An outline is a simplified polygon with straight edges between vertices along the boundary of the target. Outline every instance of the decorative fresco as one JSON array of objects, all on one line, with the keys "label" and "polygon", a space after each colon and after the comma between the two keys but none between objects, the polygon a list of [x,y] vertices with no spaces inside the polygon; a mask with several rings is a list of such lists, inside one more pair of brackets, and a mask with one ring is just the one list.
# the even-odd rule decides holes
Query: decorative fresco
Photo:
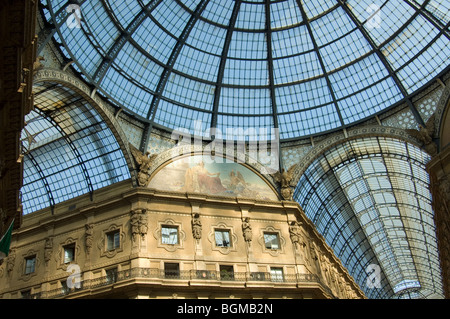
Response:
[{"label": "decorative fresco", "polygon": [[242,165],[234,162],[228,162],[225,160],[215,160],[213,163],[205,162],[202,155],[184,157],[174,161],[159,170],[149,183],[148,187],[168,191],[174,191],[233,197],[252,198],[262,200],[278,200],[277,196],[270,186],[259,176],[254,172]]}]

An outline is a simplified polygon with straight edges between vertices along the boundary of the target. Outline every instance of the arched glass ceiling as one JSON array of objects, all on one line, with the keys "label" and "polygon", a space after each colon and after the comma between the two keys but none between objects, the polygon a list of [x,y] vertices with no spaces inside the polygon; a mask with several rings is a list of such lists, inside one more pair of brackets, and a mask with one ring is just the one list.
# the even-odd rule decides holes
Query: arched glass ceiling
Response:
[{"label": "arched glass ceiling", "polygon": [[90,193],[97,189],[131,177],[123,154],[113,134],[96,110],[79,95],[72,90],[59,84],[49,83],[40,83],[34,85],[35,109],[25,116],[26,124],[21,134],[22,150],[24,157],[24,171],[23,186],[21,190],[23,209],[24,214],[48,207],[52,207],[56,204],[83,194]]},{"label": "arched glass ceiling", "polygon": [[[293,196],[301,205],[306,213],[369,298],[401,298],[409,296],[439,297],[443,298],[443,292],[434,221],[429,188],[429,178],[424,165],[429,160],[429,156],[419,148],[401,141],[382,137],[369,137],[347,142],[327,151],[313,162],[302,176]],[[379,288],[375,288],[367,283],[368,277],[379,280]],[[376,277],[371,273],[378,266],[380,270],[380,277]]]},{"label": "arched glass ceiling", "polygon": [[409,99],[410,95],[447,69],[450,54],[449,31],[450,10],[446,1],[417,1],[271,0],[231,1],[209,0],[184,1],[176,0],[156,0],[114,1],[102,0],[80,1],[80,10],[73,13],[67,13],[68,2],[59,0],[42,0],[46,6],[45,13],[47,20],[57,27],[56,41],[63,43],[62,50],[89,82],[98,87],[100,92],[128,110],[151,122],[171,129],[186,128],[195,133],[208,136],[208,127],[218,128],[224,135],[227,128],[278,128],[282,139],[296,138],[341,128],[379,113],[400,101],[406,101],[420,123],[420,116]]}]

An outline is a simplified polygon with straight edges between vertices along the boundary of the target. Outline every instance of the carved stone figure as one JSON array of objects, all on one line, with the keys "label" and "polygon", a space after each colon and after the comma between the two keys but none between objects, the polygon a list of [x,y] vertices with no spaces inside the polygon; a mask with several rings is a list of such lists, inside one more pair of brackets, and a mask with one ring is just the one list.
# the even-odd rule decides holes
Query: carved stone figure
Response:
[{"label": "carved stone figure", "polygon": [[407,129],[406,132],[419,140],[423,143],[423,147],[426,152],[433,156],[437,154],[437,145],[433,141],[434,134],[435,130],[435,113],[427,121],[425,126],[419,125],[419,130],[411,129]]},{"label": "carved stone figure", "polygon": [[15,249],[11,249],[9,254],[7,258],[7,265],[6,267],[8,275],[13,271],[15,265],[15,261],[16,257]]},{"label": "carved stone figure", "polygon": [[131,232],[133,241],[135,241],[140,233],[139,227],[140,217],[140,212],[135,211],[131,211],[130,224]]},{"label": "carved stone figure", "polygon": [[290,237],[292,242],[295,246],[297,249],[297,246],[301,244],[301,236],[300,223],[296,221],[292,221],[290,224],[289,229]]},{"label": "carved stone figure", "polygon": [[137,240],[138,236],[142,236],[143,237],[147,234],[148,228],[147,222],[146,209],[135,209],[130,212],[131,215],[130,220],[131,230],[133,242]]},{"label": "carved stone figure", "polygon": [[34,74],[39,70],[43,68],[44,66],[41,62],[41,61],[45,61],[45,58],[42,56],[38,56],[33,64],[33,74]]},{"label": "carved stone figure", "polygon": [[93,244],[93,225],[91,224],[86,224],[85,227],[85,243],[86,251],[87,255],[89,255],[91,251]]},{"label": "carved stone figure", "polygon": [[139,228],[139,232],[142,238],[144,238],[148,231],[148,223],[147,219],[146,210],[143,210],[143,211],[140,216]]},{"label": "carved stone figure", "polygon": [[202,224],[199,218],[199,214],[197,212],[193,217],[191,222],[192,224],[192,229],[193,237],[198,240],[200,240],[202,235]]},{"label": "carved stone figure", "polygon": [[49,260],[50,261],[53,249],[53,238],[49,237],[50,238],[47,238],[45,242],[44,253],[44,260],[46,265],[48,265]]},{"label": "carved stone figure", "polygon": [[318,254],[318,250],[315,243],[313,241],[310,246],[310,254],[313,265],[315,267],[317,274],[317,275],[321,276],[322,274],[320,263],[320,254]]},{"label": "carved stone figure", "polygon": [[293,187],[295,187],[295,183],[292,181],[295,168],[297,167],[297,164],[293,164],[287,171],[283,168],[281,172],[277,172],[273,174],[272,175],[275,181],[280,184],[281,189],[280,191],[283,198],[283,199],[288,200],[292,200],[293,192]]},{"label": "carved stone figure", "polygon": [[330,285],[333,290],[337,293],[338,293],[339,289],[338,290],[337,275],[337,270],[335,266],[333,265],[331,265],[330,270],[330,275],[331,281]]},{"label": "carved stone figure", "polygon": [[299,251],[301,254],[303,259],[306,261],[307,257],[305,250],[306,244],[303,238],[301,230],[302,223],[301,223],[297,221],[292,221],[290,224],[289,229],[290,237],[295,249]]},{"label": "carved stone figure", "polygon": [[248,244],[250,244],[252,240],[252,228],[249,221],[251,220],[247,217],[243,220],[242,227],[244,239]]},{"label": "carved stone figure", "polygon": [[330,262],[327,256],[326,255],[322,255],[320,259],[321,259],[321,265],[324,278],[326,282],[330,287],[331,284],[331,279],[330,266]]},{"label": "carved stone figure", "polygon": [[136,148],[130,143],[129,145],[132,154],[138,167],[138,172],[137,174],[139,186],[143,186],[144,187],[148,185],[149,180],[150,176],[148,172],[154,159],[155,159],[157,155],[156,154],[150,155],[149,151],[144,154]]},{"label": "carved stone figure", "polygon": [[438,182],[438,190],[446,207],[447,211],[449,211],[450,209],[450,181],[449,176],[450,175],[446,174],[440,178]]}]

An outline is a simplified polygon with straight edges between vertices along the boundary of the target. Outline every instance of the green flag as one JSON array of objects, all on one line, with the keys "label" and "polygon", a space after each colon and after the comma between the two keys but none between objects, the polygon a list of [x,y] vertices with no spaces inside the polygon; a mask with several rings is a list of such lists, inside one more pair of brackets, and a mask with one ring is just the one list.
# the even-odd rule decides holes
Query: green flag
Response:
[{"label": "green flag", "polygon": [[13,229],[14,219],[7,231],[3,236],[0,241],[0,260],[8,256],[9,252],[10,245],[11,241],[12,231]]}]

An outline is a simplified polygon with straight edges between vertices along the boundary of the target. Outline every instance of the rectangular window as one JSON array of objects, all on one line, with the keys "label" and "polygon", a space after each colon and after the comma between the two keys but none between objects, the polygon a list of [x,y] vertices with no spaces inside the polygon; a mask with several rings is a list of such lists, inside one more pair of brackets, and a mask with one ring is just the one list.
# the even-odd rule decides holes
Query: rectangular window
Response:
[{"label": "rectangular window", "polygon": [[278,233],[264,233],[264,237],[265,247],[268,249],[279,249],[280,245],[279,244],[279,240]]},{"label": "rectangular window", "polygon": [[106,280],[107,284],[115,283],[117,280],[117,268],[110,268],[112,269],[108,269],[104,272],[106,272]]},{"label": "rectangular window", "polygon": [[179,264],[177,263],[164,263],[164,270],[165,278],[179,278],[180,276]]},{"label": "rectangular window", "polygon": [[25,257],[25,274],[35,273],[36,256]]},{"label": "rectangular window", "polygon": [[178,236],[178,227],[174,226],[162,226],[161,231],[161,240],[162,244],[166,244],[175,245],[179,243]]},{"label": "rectangular window", "polygon": [[217,247],[231,247],[230,234],[229,230],[215,230],[215,242]]},{"label": "rectangular window", "polygon": [[75,244],[69,244],[71,245],[64,246],[64,261],[63,261],[65,264],[74,261],[75,253]]},{"label": "rectangular window", "polygon": [[120,247],[120,234],[119,230],[115,230],[117,231],[113,231],[106,234],[107,240],[107,250],[112,250],[116,249]]},{"label": "rectangular window", "polygon": [[23,290],[25,291],[21,291],[21,295],[22,299],[31,299],[31,290]]},{"label": "rectangular window", "polygon": [[233,266],[225,265],[220,265],[220,276],[221,280],[234,280],[234,271]]},{"label": "rectangular window", "polygon": [[284,269],[280,268],[272,267],[270,271],[271,277],[271,281],[278,282],[282,282],[284,281],[283,270]]},{"label": "rectangular window", "polygon": [[60,280],[61,286],[61,293],[65,295],[70,293],[70,290],[67,284],[67,280],[62,280],[61,282]]}]

